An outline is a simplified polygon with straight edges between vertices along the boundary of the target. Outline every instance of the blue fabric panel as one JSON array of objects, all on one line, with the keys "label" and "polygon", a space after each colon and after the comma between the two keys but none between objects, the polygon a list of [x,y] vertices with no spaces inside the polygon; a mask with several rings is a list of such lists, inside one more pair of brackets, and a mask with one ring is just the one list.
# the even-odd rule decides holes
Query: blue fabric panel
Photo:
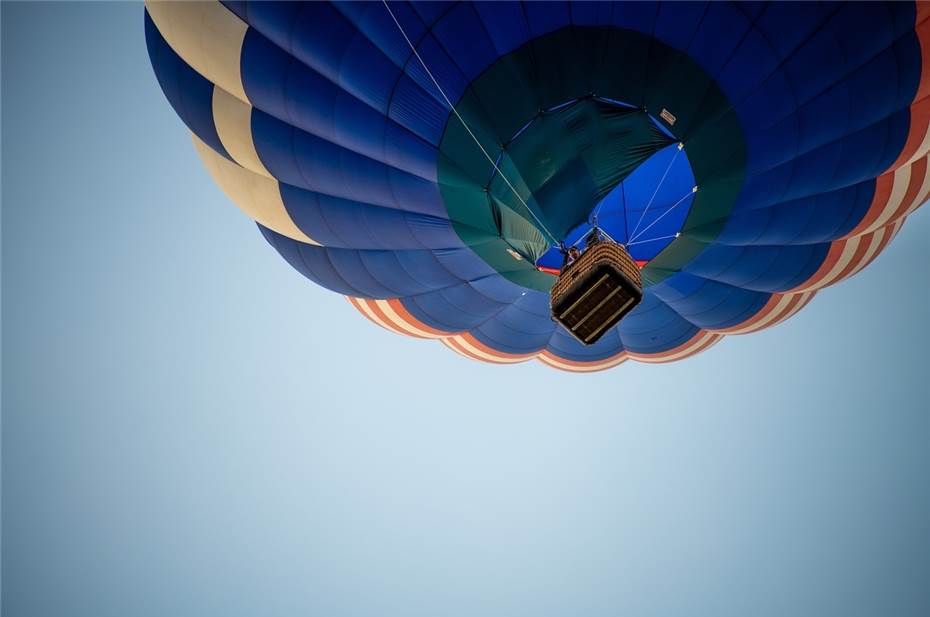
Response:
[{"label": "blue fabric panel", "polygon": [[[864,129],[907,107],[919,81],[919,66],[910,61],[903,63],[897,59],[912,58],[919,53],[912,32],[897,42],[894,49],[887,48],[892,44],[892,25],[885,5],[851,5],[830,15],[821,28],[828,33],[809,38],[787,58],[782,69],[769,76],[755,92],[736,107],[743,122],[749,149],[749,172],[759,171],[840,139],[849,133]],[[859,45],[857,32],[835,25],[847,22],[851,17],[850,11],[860,11],[856,17],[860,22],[874,18],[878,34],[866,45]],[[799,15],[801,21],[812,14],[808,8],[800,8]],[[761,131],[752,129],[761,120],[767,123]],[[849,52],[850,47],[858,50],[854,54]],[[745,74],[756,74],[746,68]]]},{"label": "blue fabric panel", "polygon": [[[770,166],[772,161],[782,162],[790,159],[796,152],[799,127],[786,122],[775,130],[766,132],[770,136],[775,135],[774,139],[761,142],[761,138],[767,134],[759,131],[758,123],[766,122],[766,119],[783,117],[783,109],[796,109],[797,103],[791,84],[784,71],[778,70],[741,104],[735,108],[743,126],[747,149],[750,154],[749,159],[754,166],[747,169],[748,174],[754,173],[757,165]],[[778,139],[777,134],[779,130],[788,132],[794,139]],[[765,153],[764,158],[758,157],[757,150]]]},{"label": "blue fabric panel", "polygon": [[593,362],[617,355],[625,349],[615,326],[593,345],[589,346],[584,346],[562,328],[555,328],[550,339],[547,349],[558,356],[569,360]]},{"label": "blue fabric panel", "polygon": [[[461,284],[464,279],[455,269],[446,267],[448,249],[444,251],[418,250],[356,250],[313,246],[290,239],[259,225],[264,236],[293,267],[315,282],[332,290],[352,296],[385,299],[419,294]],[[520,295],[521,290],[508,282],[511,292],[506,301]],[[464,252],[468,250],[463,248],[455,251]],[[483,289],[489,289],[487,283]]]},{"label": "blue fabric panel", "polygon": [[[851,124],[848,130],[856,130],[869,125],[884,115],[889,115],[909,107],[919,85],[921,69],[919,65],[905,60],[920,56],[920,45],[915,35],[911,33],[897,40],[893,47],[883,51],[848,77],[849,89],[858,95],[853,100]],[[876,84],[882,84],[883,87],[876,88]],[[892,86],[897,84],[897,92]]]},{"label": "blue fabric panel", "polygon": [[378,161],[362,156],[307,133],[297,131],[256,109],[252,116],[252,131],[256,150],[268,171],[282,183],[346,199],[444,218],[446,209],[441,202],[436,184],[427,180],[386,166]]},{"label": "blue fabric panel", "polygon": [[495,301],[505,303],[511,303],[522,297],[524,292],[523,288],[511,282],[500,276],[487,276],[468,280],[472,287],[486,297]]},{"label": "blue fabric panel", "polygon": [[[350,3],[339,3],[336,8],[359,29],[399,69],[384,73],[391,76],[391,105],[389,116],[434,144],[438,142],[441,131],[450,112],[442,96],[420,63],[409,49],[409,45],[386,9],[379,3]],[[407,35],[451,101],[456,101],[464,90],[467,82],[452,61],[431,36],[426,35],[422,18],[405,3],[391,3],[391,9]]]},{"label": "blue fabric panel", "polygon": [[659,10],[659,16],[657,20],[654,35],[659,40],[680,51],[686,51],[705,15],[709,8],[709,2],[675,2],[669,3],[660,3]]},{"label": "blue fabric panel", "polygon": [[768,245],[811,244],[828,242],[841,238],[851,231],[867,212],[874,196],[875,180],[869,180],[848,187],[766,207],[741,211],[730,217],[722,233],[717,239],[717,243],[740,245],[751,244]]},{"label": "blue fabric panel", "polygon": [[288,185],[282,184],[280,188],[281,196],[289,215],[299,229],[324,246],[343,248],[400,250],[455,248],[464,247],[448,220],[421,214],[401,211],[317,193]]},{"label": "blue fabric panel", "polygon": [[[404,67],[411,55],[409,46],[388,12],[380,2],[358,2],[354,0],[340,1],[332,4],[355,28],[369,40],[399,68]],[[408,2],[390,2],[391,9],[406,34],[415,45],[420,41],[427,31],[422,19]]]},{"label": "blue fabric panel", "polygon": [[777,166],[747,178],[744,188],[734,207],[734,213],[749,208],[767,207],[780,202],[814,195],[852,185],[875,177],[888,168],[898,155],[906,140],[910,114],[908,110],[904,110],[873,125]]},{"label": "blue fabric panel", "polygon": [[916,3],[912,2],[893,2],[888,5],[889,10],[891,11],[894,37],[896,38],[907,32],[914,30],[916,23]]},{"label": "blue fabric panel", "polygon": [[[470,81],[462,72],[453,57],[442,47],[432,32],[417,43],[417,49],[420,59],[412,56],[405,68],[406,75],[415,81],[423,92],[431,95],[444,109],[448,109],[443,93],[455,104],[464,92]],[[438,82],[442,92],[437,89],[433,79]],[[423,63],[427,64],[425,69]]]},{"label": "blue fabric panel", "polygon": [[484,29],[492,41],[497,52],[502,56],[513,51],[524,44],[530,37],[529,26],[521,9],[520,3],[507,1],[476,2],[474,7],[483,25]]},{"label": "blue fabric panel", "polygon": [[[394,288],[378,278],[367,268],[360,251],[345,249],[333,249],[317,247],[301,246],[305,261],[309,261],[307,252],[316,258],[323,259],[323,254],[341,278],[354,288],[362,292],[363,297],[385,299],[402,295],[406,290],[413,294],[413,289],[400,287]],[[390,281],[397,284],[398,280]]]},{"label": "blue fabric panel", "polygon": [[682,272],[649,289],[652,293],[688,321],[703,328],[724,328],[742,321],[755,313],[768,301],[770,294],[736,287],[715,281],[704,279]]},{"label": "blue fabric panel", "polygon": [[770,2],[766,0],[750,0],[739,2],[737,5],[740,10],[751,20],[755,21],[759,16],[768,6]]},{"label": "blue fabric panel", "polygon": [[[514,329],[502,323],[498,314],[476,328],[471,330],[471,334],[482,343],[496,350],[504,353],[521,354],[535,353],[545,349],[551,338],[551,332],[545,333],[535,333]],[[518,312],[511,305],[501,314],[513,314]]]},{"label": "blue fabric panel", "polygon": [[681,316],[668,306],[660,301],[651,293],[647,292],[641,304],[616,327],[625,348],[631,351],[642,353],[656,353],[668,350],[687,342],[698,332],[699,328]]},{"label": "blue fabric panel", "polygon": [[735,247],[723,245],[711,245],[699,256],[684,268],[684,271],[697,276],[752,290],[766,292],[779,292],[792,288],[813,274],[823,261],[829,249],[829,244],[812,244],[814,245],[772,246],[751,246]]},{"label": "blue fabric panel", "polygon": [[444,331],[453,332],[467,331],[480,325],[496,314],[508,307],[511,302],[500,302],[485,296],[468,283],[463,283],[459,285],[405,298],[402,302],[415,317],[426,324]]},{"label": "blue fabric panel", "polygon": [[687,323],[688,331],[692,331],[696,328],[685,320],[647,288],[641,302],[618,326],[625,340],[638,340],[640,345],[646,342],[655,343],[651,338],[668,325],[680,322]]},{"label": "blue fabric panel", "polygon": [[[765,71],[767,67],[774,67],[774,63],[771,59],[768,47],[758,35],[747,35],[752,23],[735,7],[727,3],[711,2],[702,15],[699,28],[694,34],[687,48],[679,48],[685,51],[711,76],[717,76],[722,70],[747,52],[759,56],[752,59],[758,63],[753,65],[753,71]],[[674,10],[675,4],[667,6],[668,10]],[[668,39],[670,43],[677,39]]]},{"label": "blue fabric panel", "polygon": [[492,348],[508,353],[523,354],[540,351],[546,347],[557,325],[551,319],[548,303],[548,296],[537,292],[527,292],[527,295],[520,295],[504,310],[495,315],[471,333],[479,340]]},{"label": "blue fabric panel", "polygon": [[390,297],[400,297],[422,293],[461,283],[461,279],[455,277],[442,267],[429,251],[357,251],[358,257],[361,264],[372,277],[391,291]]},{"label": "blue fabric panel", "polygon": [[768,42],[776,49],[780,60],[802,45],[811,37],[812,33],[819,32],[824,24],[843,6],[838,3],[806,2],[789,3],[773,2],[768,4],[759,16],[755,18],[755,25]]},{"label": "blue fabric panel", "polygon": [[[405,298],[401,298],[401,302],[406,310],[421,323],[444,332],[453,333],[461,332],[467,329],[467,325],[463,327],[459,326],[463,321],[461,317],[449,317],[441,315],[441,303],[439,310],[439,320],[433,317],[432,312],[437,310],[437,306],[435,302],[424,302],[426,308],[422,308],[418,303],[419,299],[418,295]],[[481,320],[473,320],[469,323],[479,323]]]},{"label": "blue fabric panel", "polygon": [[469,313],[487,318],[508,306],[519,296],[519,290],[513,287],[512,294],[506,298],[500,298],[498,294],[490,295],[486,286],[478,285],[473,282],[437,290],[446,300],[452,303],[461,310]]},{"label": "blue fabric panel", "polygon": [[[888,48],[894,40],[894,31],[890,5],[882,3],[852,3],[842,7],[816,36],[810,38],[784,65],[800,102],[809,100],[823,89],[824,85],[834,83],[844,78],[851,69],[863,65],[881,51]],[[870,31],[867,37],[861,36],[863,25]]]},{"label": "blue fabric panel", "polygon": [[543,317],[545,321],[552,323],[550,303],[550,294],[533,290],[521,290],[521,296],[517,301],[519,307],[525,314],[526,321],[536,320]]},{"label": "blue fabric panel", "polygon": [[[392,97],[390,109],[388,113],[391,120],[408,127],[424,140],[434,146],[438,146],[447,120],[450,113],[448,106],[438,100],[440,96],[433,85],[428,93],[423,90],[410,76],[405,73],[398,78]],[[412,62],[419,64],[414,58]],[[435,97],[430,92],[436,92]]]},{"label": "blue fabric panel", "polygon": [[520,5],[524,12],[532,37],[538,37],[547,34],[570,24],[570,19],[568,3],[560,0],[553,0],[545,2],[521,2]]},{"label": "blue fabric panel", "polygon": [[261,2],[249,4],[248,23],[282,51],[286,55],[295,59],[374,108],[382,111],[386,109],[398,71],[398,67],[329,3],[292,3]]},{"label": "blue fabric panel", "polygon": [[451,59],[456,63],[465,79],[471,81],[499,57],[494,44],[484,29],[472,3],[460,3],[450,10],[447,17],[440,20],[431,32]]},{"label": "blue fabric panel", "polygon": [[[409,277],[421,283],[424,287],[423,291],[430,291],[461,283],[465,280],[456,273],[446,268],[442,262],[433,251],[414,251],[385,251],[386,255],[394,255],[396,261],[391,265],[393,269],[404,273]],[[400,297],[411,294],[405,292],[397,294]],[[386,276],[394,276],[392,273]]]},{"label": "blue fabric panel", "polygon": [[653,2],[621,2],[615,3],[613,12],[611,16],[613,24],[622,28],[626,28],[650,35],[654,31],[658,13],[659,3]]},{"label": "blue fabric panel", "polygon": [[571,20],[574,25],[585,26],[599,26],[611,23],[611,14],[613,10],[613,4],[609,2],[605,2],[594,0],[581,0],[581,1],[569,3],[569,8],[571,15]]},{"label": "blue fabric panel", "polygon": [[[741,39],[736,50],[728,55],[719,57],[720,63],[717,71],[707,70],[710,74],[715,76],[719,85],[735,108],[741,105],[745,100],[777,75],[781,75],[778,79],[784,83],[783,71],[779,68],[781,60],[767,39],[756,30],[749,30],[745,37]],[[702,49],[713,49],[713,40],[708,33],[704,33],[702,28],[702,35],[706,37]],[[787,92],[785,85],[781,83],[776,86],[783,91]]]},{"label": "blue fabric panel", "polygon": [[[447,14],[455,6],[460,3],[452,1],[440,1],[436,1],[411,3],[414,9],[427,26],[432,26],[443,16]],[[397,3],[391,2],[392,6]]]},{"label": "blue fabric panel", "polygon": [[258,224],[264,237],[293,268],[318,285],[344,295],[365,296],[363,292],[347,283],[343,277],[335,270],[327,258],[325,250],[311,250],[317,248],[303,244],[279,234]]},{"label": "blue fabric panel", "polygon": [[439,249],[434,251],[437,258],[448,270],[454,273],[464,280],[473,281],[483,277],[500,276],[489,265],[479,258],[468,248],[460,249]]},{"label": "blue fabric panel", "polygon": [[687,342],[698,333],[699,329],[664,304],[658,301],[653,307],[645,298],[639,308],[641,317],[636,317],[635,311],[625,318],[616,328],[624,348],[634,352],[645,353],[657,353],[669,350]]},{"label": "blue fabric panel", "polygon": [[[891,49],[894,55],[898,78],[897,109],[913,104],[916,100],[917,91],[919,87],[922,73],[922,62],[914,59],[922,59],[921,43],[915,32],[911,32],[898,37]],[[865,87],[865,81],[861,79],[858,83]]]},{"label": "blue fabric panel", "polygon": [[212,101],[214,85],[199,74],[174,52],[157,29],[146,11],[144,19],[147,48],[156,77],[168,101],[185,124],[206,144],[226,158],[232,160],[218,137],[212,113]]},{"label": "blue fabric panel", "polygon": [[846,136],[838,141],[798,157],[794,162],[794,172],[783,198],[792,199],[832,190],[876,177],[892,164],[902,149],[906,140],[910,116],[909,110],[903,110],[866,128]]},{"label": "blue fabric panel", "polygon": [[[801,106],[797,112],[799,124],[804,127],[796,149],[799,154],[837,139],[841,135],[863,129],[886,117],[909,107],[910,103],[919,81],[919,68],[912,65],[904,67],[898,62],[897,57],[912,57],[920,52],[915,37],[906,37],[897,42],[894,49],[887,49],[848,75],[844,81],[829,85],[818,95]],[[768,126],[775,132],[784,130],[784,122],[793,116],[776,120]]]},{"label": "blue fabric panel", "polygon": [[435,178],[436,149],[419,138],[412,132],[385,117],[383,111],[372,107],[295,60],[254,30],[249,30],[243,45],[241,70],[245,92],[254,106],[286,125],[291,125],[318,137],[338,144],[348,149],[427,178]]},{"label": "blue fabric panel", "polygon": [[[788,249],[781,247],[759,246],[740,247],[739,253],[729,253],[727,256],[734,260],[722,272],[718,273],[714,280],[745,288],[763,291],[772,291],[781,285],[777,285],[767,288],[758,281],[772,268]],[[712,247],[688,267],[687,272],[695,273],[699,270],[698,263],[703,259],[708,260],[714,255],[716,247]],[[801,245],[800,251],[803,255],[808,252],[809,248]]]}]

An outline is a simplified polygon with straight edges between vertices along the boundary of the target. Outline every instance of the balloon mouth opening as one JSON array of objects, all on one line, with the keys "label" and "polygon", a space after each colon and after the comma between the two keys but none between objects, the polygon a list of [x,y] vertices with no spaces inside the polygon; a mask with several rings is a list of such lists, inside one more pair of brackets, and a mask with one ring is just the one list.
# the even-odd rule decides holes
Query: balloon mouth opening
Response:
[{"label": "balloon mouth opening", "polygon": [[[604,232],[607,236],[625,247],[640,268],[644,267],[680,236],[697,191],[693,172],[685,150],[676,143],[667,146],[654,154],[617,185],[591,209],[586,220],[570,229],[560,240],[565,247],[578,245],[596,227]],[[561,247],[555,246],[550,248],[535,261],[538,271],[556,275],[562,260]]]},{"label": "balloon mouth opening", "polygon": [[[625,246],[639,267],[643,267],[678,237],[686,220],[696,192],[694,173],[685,148],[666,126],[674,124],[676,118],[664,108],[657,118],[638,106],[591,94],[569,100],[541,111],[502,143],[485,188],[497,213],[503,235],[519,236],[505,219],[509,213],[499,205],[509,201],[510,211],[529,219],[539,236],[533,245],[512,243],[519,252],[542,272],[557,275],[562,261],[562,248],[577,245],[595,227],[601,229],[608,237]],[[601,156],[579,157],[561,169],[544,170],[535,186],[527,186],[522,165],[534,154],[533,165],[545,167],[550,150],[563,148],[561,143],[546,143],[545,137],[564,135],[566,131],[554,131],[543,125],[547,122],[564,124],[570,132],[582,132],[598,124],[585,117],[584,105],[603,116],[629,115],[640,135],[640,141],[632,140],[622,133],[615,138],[600,139]],[[529,199],[515,205],[514,189],[528,188]],[[598,179],[616,177],[615,183],[598,184]],[[637,159],[636,154],[651,148],[651,155]],[[588,144],[580,140],[582,149]]]}]

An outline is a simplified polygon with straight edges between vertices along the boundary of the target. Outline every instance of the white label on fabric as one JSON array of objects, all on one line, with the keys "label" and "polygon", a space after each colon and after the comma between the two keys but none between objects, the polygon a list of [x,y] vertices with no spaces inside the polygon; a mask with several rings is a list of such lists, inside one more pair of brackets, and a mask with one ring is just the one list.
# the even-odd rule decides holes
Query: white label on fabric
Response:
[{"label": "white label on fabric", "polygon": [[519,261],[523,261],[523,257],[518,252],[511,248],[506,248],[507,252],[515,259]]}]

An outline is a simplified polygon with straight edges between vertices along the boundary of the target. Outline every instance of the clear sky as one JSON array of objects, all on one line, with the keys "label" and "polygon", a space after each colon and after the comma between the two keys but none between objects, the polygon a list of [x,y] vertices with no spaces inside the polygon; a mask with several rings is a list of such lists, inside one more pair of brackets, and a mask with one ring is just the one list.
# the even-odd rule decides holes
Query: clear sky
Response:
[{"label": "clear sky", "polygon": [[47,4],[2,2],[2,607],[4,616],[474,616],[925,616],[930,614],[930,375],[930,206],[914,214],[891,246],[858,277],[825,291],[790,322],[756,335],[728,338],[704,354],[670,366],[632,363],[595,375],[562,374],[535,362],[505,368],[468,361],[436,343],[398,337],[366,321],[341,298],[300,278],[210,181],[182,124],[161,94],[146,57],[141,4]]}]

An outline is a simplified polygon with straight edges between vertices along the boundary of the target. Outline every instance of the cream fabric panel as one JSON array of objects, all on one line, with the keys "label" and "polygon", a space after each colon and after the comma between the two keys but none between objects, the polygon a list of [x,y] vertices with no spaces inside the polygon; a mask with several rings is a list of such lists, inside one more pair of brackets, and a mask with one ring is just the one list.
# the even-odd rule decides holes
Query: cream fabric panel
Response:
[{"label": "cream fabric panel", "polygon": [[298,228],[288,214],[281,197],[278,182],[271,178],[250,171],[223,157],[192,133],[192,138],[203,162],[215,182],[233,202],[251,218],[264,226],[290,238],[309,244],[320,245]]},{"label": "cream fabric panel", "polygon": [[242,45],[248,26],[234,14],[215,0],[193,2],[156,0],[146,0],[145,4],[150,16],[162,35],[175,52],[204,77],[242,101],[248,102],[241,79],[240,61]]},{"label": "cream fabric panel", "polygon": [[252,107],[214,85],[214,91],[212,101],[212,109],[214,121],[218,136],[226,150],[235,161],[247,169],[270,178],[273,177],[261,161],[256,151],[251,129],[251,123]]}]

